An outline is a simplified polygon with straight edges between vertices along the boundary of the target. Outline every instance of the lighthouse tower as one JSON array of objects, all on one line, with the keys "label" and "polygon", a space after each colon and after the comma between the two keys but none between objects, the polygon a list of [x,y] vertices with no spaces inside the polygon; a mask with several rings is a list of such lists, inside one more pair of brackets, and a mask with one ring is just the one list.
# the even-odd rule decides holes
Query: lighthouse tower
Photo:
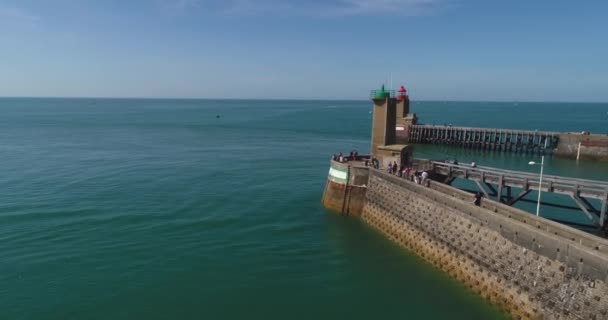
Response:
[{"label": "lighthouse tower", "polygon": [[408,146],[409,140],[409,133],[411,125],[416,123],[416,115],[409,113],[410,102],[406,87],[402,86],[396,92],[392,90],[385,90],[383,85],[380,90],[373,90],[369,96],[373,103],[372,136],[370,153],[378,159],[384,168],[390,163],[396,162],[403,167],[408,164],[412,150],[411,146]]}]

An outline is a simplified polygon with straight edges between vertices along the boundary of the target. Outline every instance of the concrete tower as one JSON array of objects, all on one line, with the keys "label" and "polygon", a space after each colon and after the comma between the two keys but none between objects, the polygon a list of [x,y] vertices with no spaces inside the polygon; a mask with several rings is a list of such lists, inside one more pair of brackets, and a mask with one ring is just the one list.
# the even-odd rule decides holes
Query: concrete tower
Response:
[{"label": "concrete tower", "polygon": [[370,153],[378,158],[384,167],[390,163],[396,162],[401,165],[406,165],[412,148],[408,147],[410,126],[416,122],[415,114],[410,114],[409,109],[410,101],[405,88],[402,86],[397,93],[382,89],[372,91],[370,97],[373,102],[373,110],[372,129],[371,148]]}]

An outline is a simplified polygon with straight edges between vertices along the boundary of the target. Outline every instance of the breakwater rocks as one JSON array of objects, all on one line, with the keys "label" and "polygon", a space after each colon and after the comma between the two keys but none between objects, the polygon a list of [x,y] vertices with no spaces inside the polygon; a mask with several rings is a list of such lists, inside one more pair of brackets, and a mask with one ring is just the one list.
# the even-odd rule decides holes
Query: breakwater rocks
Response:
[{"label": "breakwater rocks", "polygon": [[511,314],[517,319],[608,319],[608,288],[606,284],[608,273],[608,241],[578,231],[529,214],[488,201],[484,207],[477,207],[459,197],[459,191],[447,186],[435,186],[452,190],[452,194],[426,187],[374,170],[370,170],[361,218],[403,247],[409,249],[468,286],[474,291]]}]

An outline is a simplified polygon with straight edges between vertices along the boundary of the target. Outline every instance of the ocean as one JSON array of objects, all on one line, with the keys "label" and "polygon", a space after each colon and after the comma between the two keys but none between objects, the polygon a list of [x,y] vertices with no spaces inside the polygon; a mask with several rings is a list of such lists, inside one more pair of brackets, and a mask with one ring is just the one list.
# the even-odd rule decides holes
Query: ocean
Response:
[{"label": "ocean", "polygon": [[[361,155],[369,151],[371,101],[190,100],[1,98],[0,103],[0,310],[0,319],[380,319],[505,319],[509,317],[423,260],[398,247],[359,220],[332,214],[319,205],[332,153],[358,150]],[[552,103],[413,102],[412,109],[424,123],[604,133],[608,130],[608,104]],[[416,157],[449,158],[529,171],[539,170],[526,164],[533,156],[493,154],[445,147],[416,146]],[[607,180],[608,165],[596,162],[547,159],[546,173]],[[585,221],[583,214],[543,206],[546,217]],[[522,203],[523,209],[535,208],[535,203]]]}]

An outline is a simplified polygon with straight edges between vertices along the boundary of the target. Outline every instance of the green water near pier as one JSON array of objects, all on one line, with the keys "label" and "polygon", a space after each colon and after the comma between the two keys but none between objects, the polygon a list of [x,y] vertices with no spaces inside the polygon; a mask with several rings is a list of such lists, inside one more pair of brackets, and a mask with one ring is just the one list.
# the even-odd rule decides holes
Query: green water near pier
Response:
[{"label": "green water near pier", "polygon": [[[402,250],[358,220],[329,214],[319,204],[331,153],[356,149],[365,154],[369,147],[370,103],[366,101],[281,101],[38,99],[0,99],[0,155],[0,262],[0,319],[337,319],[404,318],[415,319],[502,319],[507,317],[450,278],[412,254]],[[439,103],[425,102],[411,106],[424,122],[550,130],[605,131],[607,104],[560,104]],[[526,157],[477,153],[441,147],[419,146],[420,157],[457,157],[461,160],[528,170]],[[599,179],[608,177],[606,164],[549,159],[546,172]],[[517,117],[512,108],[526,110],[527,118]]]}]

